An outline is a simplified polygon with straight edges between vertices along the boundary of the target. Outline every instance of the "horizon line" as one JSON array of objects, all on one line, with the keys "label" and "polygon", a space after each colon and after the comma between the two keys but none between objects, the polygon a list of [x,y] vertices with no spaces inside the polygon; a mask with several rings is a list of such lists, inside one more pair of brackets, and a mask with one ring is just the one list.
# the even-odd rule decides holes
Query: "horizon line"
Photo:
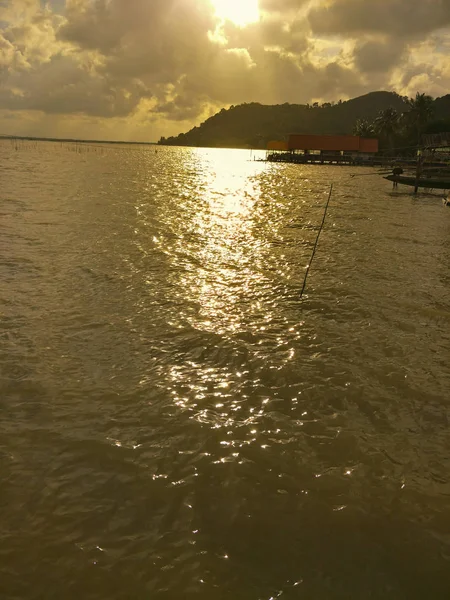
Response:
[{"label": "horizon line", "polygon": [[72,138],[43,137],[41,136],[17,135],[11,134],[0,134],[0,139],[8,139],[13,140],[15,139],[35,141],[63,142],[80,143],[91,143],[114,144],[148,145],[157,145],[158,142],[151,141],[146,142],[134,141],[107,140]]}]

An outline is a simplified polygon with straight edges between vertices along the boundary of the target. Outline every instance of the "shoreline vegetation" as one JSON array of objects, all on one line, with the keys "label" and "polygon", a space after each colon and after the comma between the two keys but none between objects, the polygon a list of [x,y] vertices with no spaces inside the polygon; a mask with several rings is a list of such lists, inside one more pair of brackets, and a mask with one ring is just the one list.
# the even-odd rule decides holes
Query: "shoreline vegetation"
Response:
[{"label": "shoreline vegetation", "polygon": [[286,139],[288,135],[294,133],[324,135],[358,135],[362,137],[378,137],[380,145],[380,154],[393,153],[407,155],[416,149],[422,134],[446,132],[450,131],[450,94],[436,99],[418,92],[414,98],[403,97],[394,92],[378,91],[346,101],[331,102],[300,105],[295,104],[263,105],[256,103],[243,104],[224,109],[189,131],[169,138],[162,137],[159,141],[158,145],[255,149],[266,149],[269,141]]}]

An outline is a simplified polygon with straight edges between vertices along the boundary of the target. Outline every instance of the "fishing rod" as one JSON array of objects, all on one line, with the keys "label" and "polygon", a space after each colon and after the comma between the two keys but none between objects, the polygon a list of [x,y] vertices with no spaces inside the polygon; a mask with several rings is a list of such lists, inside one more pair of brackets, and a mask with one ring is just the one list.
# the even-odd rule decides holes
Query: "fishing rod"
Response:
[{"label": "fishing rod", "polygon": [[333,188],[333,184],[331,184],[328,199],[326,204],[322,221],[321,225],[319,229],[318,233],[309,264],[307,266],[304,280],[302,289],[300,294],[300,298],[302,298],[306,285],[307,279],[312,262],[313,261],[318,244],[319,238],[322,231],[324,225],[329,204],[331,199]]}]

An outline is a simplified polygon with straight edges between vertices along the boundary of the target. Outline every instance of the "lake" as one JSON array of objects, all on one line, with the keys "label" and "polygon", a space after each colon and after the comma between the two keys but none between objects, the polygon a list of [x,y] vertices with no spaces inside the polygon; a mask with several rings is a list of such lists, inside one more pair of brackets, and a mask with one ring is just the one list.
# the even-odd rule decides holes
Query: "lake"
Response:
[{"label": "lake", "polygon": [[[436,194],[412,195],[409,188],[392,189],[392,185],[366,168],[273,164],[251,160],[250,151],[21,141],[0,140],[0,597],[4,600],[164,600],[268,600],[277,598],[315,600],[447,600],[450,596],[450,211]],[[300,293],[332,182],[334,187],[326,219],[302,299]]]}]

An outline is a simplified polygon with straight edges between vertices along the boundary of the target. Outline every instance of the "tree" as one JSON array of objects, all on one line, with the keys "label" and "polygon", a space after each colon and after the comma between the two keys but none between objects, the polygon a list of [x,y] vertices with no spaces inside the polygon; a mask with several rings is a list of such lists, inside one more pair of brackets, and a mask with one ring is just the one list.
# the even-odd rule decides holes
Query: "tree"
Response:
[{"label": "tree", "polygon": [[438,120],[434,120],[428,123],[423,133],[433,134],[436,133],[444,133],[450,132],[450,119],[440,119]]},{"label": "tree", "polygon": [[366,119],[358,119],[354,127],[353,132],[356,135],[365,138],[370,138],[375,136],[375,129],[373,124]]},{"label": "tree", "polygon": [[433,115],[434,111],[434,107],[433,105],[434,101],[432,97],[424,93],[420,94],[418,91],[415,97],[407,100],[407,104],[409,108],[405,115],[408,122],[416,129],[417,135],[418,145],[420,145],[421,136],[427,124]]},{"label": "tree", "polygon": [[381,111],[375,120],[375,131],[386,137],[391,154],[394,148],[394,137],[399,127],[399,114],[394,108],[390,107]]}]

